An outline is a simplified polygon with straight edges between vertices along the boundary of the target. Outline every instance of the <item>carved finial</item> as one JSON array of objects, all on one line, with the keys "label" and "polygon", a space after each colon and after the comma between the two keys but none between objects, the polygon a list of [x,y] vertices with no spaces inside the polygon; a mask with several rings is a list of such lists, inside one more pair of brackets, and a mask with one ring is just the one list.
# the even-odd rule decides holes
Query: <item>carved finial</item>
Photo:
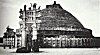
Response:
[{"label": "carved finial", "polygon": [[26,5],[24,5],[24,11],[26,11]]},{"label": "carved finial", "polygon": [[29,7],[29,10],[31,10],[31,7]]},{"label": "carved finial", "polygon": [[38,8],[39,10],[41,6],[39,6]]},{"label": "carved finial", "polygon": [[38,4],[34,3],[33,6],[33,8],[36,8],[36,5]]},{"label": "carved finial", "polygon": [[56,4],[56,1],[54,1],[54,4]]},{"label": "carved finial", "polygon": [[30,3],[31,5],[32,8],[32,3]]},{"label": "carved finial", "polygon": [[20,9],[19,13],[23,12],[22,11],[22,9]]}]

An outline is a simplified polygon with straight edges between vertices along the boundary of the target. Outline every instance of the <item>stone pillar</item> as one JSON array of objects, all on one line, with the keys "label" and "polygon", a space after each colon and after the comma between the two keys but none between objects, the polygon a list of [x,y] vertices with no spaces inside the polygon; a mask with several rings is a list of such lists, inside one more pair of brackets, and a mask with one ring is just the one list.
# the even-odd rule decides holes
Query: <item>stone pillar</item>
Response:
[{"label": "stone pillar", "polygon": [[35,27],[33,27],[33,31],[32,44],[32,51],[34,52],[38,52],[39,50],[38,42],[37,35],[37,31]]},{"label": "stone pillar", "polygon": [[77,47],[79,47],[79,38],[77,38]]},{"label": "stone pillar", "polygon": [[3,38],[3,46],[5,50],[5,48],[7,43],[6,40],[8,38]]},{"label": "stone pillar", "polygon": [[25,44],[26,44],[25,41],[25,34],[26,36],[25,31],[24,29],[22,32],[22,39],[21,37],[22,41],[22,47],[26,47]]},{"label": "stone pillar", "polygon": [[80,47],[82,47],[82,38],[80,38]]},{"label": "stone pillar", "polygon": [[83,47],[87,46],[86,45],[85,38],[83,38]]},{"label": "stone pillar", "polygon": [[57,41],[58,37],[56,37],[55,40],[55,47],[57,47]]},{"label": "stone pillar", "polygon": [[17,47],[17,36],[15,36],[15,47]]},{"label": "stone pillar", "polygon": [[68,47],[68,38],[66,38],[66,46],[64,47]]},{"label": "stone pillar", "polygon": [[60,41],[59,46],[60,47],[62,47],[62,37],[58,37],[60,38],[59,43]]},{"label": "stone pillar", "polygon": [[25,38],[26,40],[26,28],[25,30],[26,26],[26,19],[25,21],[26,17],[26,5],[24,5],[24,9],[23,18],[22,17],[23,21],[22,19],[23,24],[22,33],[22,47],[26,47],[26,43],[24,42],[26,42]]},{"label": "stone pillar", "polygon": [[51,37],[51,47],[53,47],[53,37]]}]

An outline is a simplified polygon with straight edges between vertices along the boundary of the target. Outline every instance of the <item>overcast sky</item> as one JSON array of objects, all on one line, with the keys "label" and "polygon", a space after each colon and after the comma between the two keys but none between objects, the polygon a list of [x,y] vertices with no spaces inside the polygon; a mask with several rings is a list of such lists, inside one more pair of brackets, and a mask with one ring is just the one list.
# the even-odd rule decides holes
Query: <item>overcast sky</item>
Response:
[{"label": "overcast sky", "polygon": [[21,7],[22,9],[25,4],[28,6],[30,6],[30,3],[37,3],[37,6],[41,6],[41,9],[44,9],[46,5],[53,4],[53,1],[55,1],[60,4],[63,8],[71,13],[82,23],[85,28],[88,28],[92,30],[93,31],[93,35],[96,37],[100,37],[100,0],[0,0],[0,37],[2,37],[4,32],[6,31],[6,27],[9,25],[10,27],[15,29],[15,30],[19,28],[19,23],[18,23],[20,19],[19,18],[19,11]]}]

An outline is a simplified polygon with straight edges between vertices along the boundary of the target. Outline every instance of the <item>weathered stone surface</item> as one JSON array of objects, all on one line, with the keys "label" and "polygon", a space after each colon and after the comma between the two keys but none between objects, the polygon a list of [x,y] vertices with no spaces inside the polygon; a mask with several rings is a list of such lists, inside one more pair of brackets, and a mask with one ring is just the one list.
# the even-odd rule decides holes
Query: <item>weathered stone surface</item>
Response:
[{"label": "weathered stone surface", "polygon": [[[41,13],[42,13],[40,18],[38,19],[42,20],[42,23],[40,27],[71,27],[80,28],[84,28],[82,24],[76,19],[78,18],[75,18],[72,14],[65,10],[61,8],[49,7],[51,8],[46,8],[41,11]],[[55,5],[58,6],[60,5]],[[53,5],[52,4],[52,6],[53,6]]]}]

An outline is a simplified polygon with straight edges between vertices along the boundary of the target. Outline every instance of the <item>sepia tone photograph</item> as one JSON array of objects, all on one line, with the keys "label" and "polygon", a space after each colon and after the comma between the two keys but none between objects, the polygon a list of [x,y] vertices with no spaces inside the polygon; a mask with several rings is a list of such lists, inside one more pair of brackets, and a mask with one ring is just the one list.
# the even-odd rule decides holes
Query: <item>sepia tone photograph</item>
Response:
[{"label": "sepia tone photograph", "polygon": [[0,55],[100,55],[100,0],[0,0]]}]

